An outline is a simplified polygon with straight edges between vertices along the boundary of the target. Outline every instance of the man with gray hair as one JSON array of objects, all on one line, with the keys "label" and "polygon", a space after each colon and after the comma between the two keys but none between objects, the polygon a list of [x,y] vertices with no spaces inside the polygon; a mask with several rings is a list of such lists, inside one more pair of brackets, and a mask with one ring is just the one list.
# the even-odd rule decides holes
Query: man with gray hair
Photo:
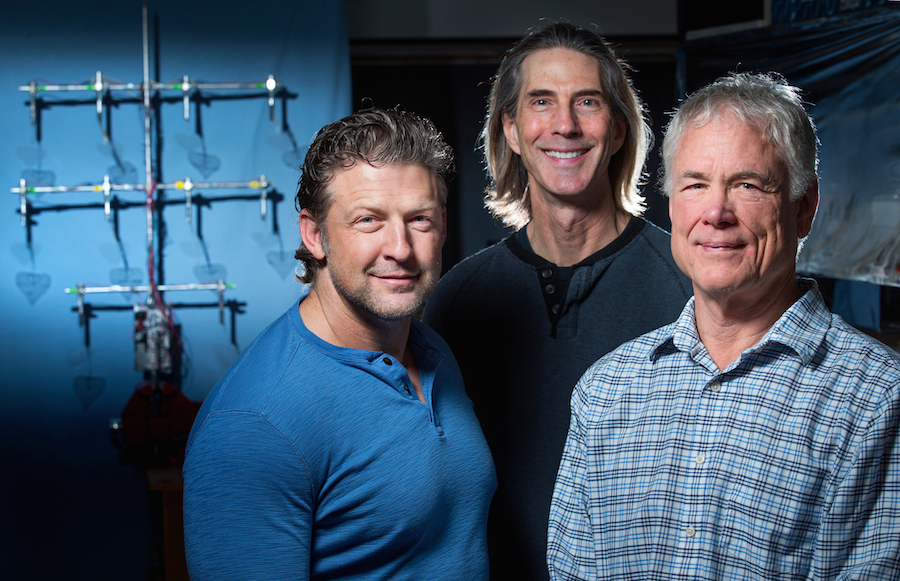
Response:
[{"label": "man with gray hair", "polygon": [[571,424],[552,500],[547,559],[552,579],[781,580],[900,579],[900,358],[896,353],[857,331],[829,312],[814,281],[795,276],[798,245],[810,232],[818,200],[816,134],[798,91],[778,75],[732,74],[698,91],[679,108],[667,130],[663,147],[662,187],[669,199],[673,258],[693,282],[694,295],[677,321],[625,344],[598,361],[579,381],[573,395]]},{"label": "man with gray hair", "polygon": [[638,191],[651,134],[638,97],[621,62],[606,41],[592,31],[566,23],[549,23],[530,32],[506,54],[493,81],[483,136],[485,157],[493,180],[485,205],[506,225],[516,230],[511,236],[461,262],[443,277],[426,307],[424,319],[446,338],[459,361],[467,388],[493,454],[499,481],[489,517],[489,549],[493,579],[546,580],[546,529],[553,484],[566,435],[572,386],[592,362],[623,342],[675,319],[690,295],[690,284],[672,261],[668,234],[640,217],[645,201]]},{"label": "man with gray hair", "polygon": [[490,455],[450,349],[435,332],[412,318],[428,297],[441,272],[441,250],[446,234],[446,177],[453,167],[453,153],[429,121],[401,111],[366,109],[326,126],[317,135],[306,156],[296,200],[302,242],[296,256],[305,264],[300,280],[309,284],[300,298],[246,349],[204,402],[189,437],[184,468],[184,522],[187,565],[192,580],[356,579],[433,580],[488,579],[486,519],[496,481]]}]

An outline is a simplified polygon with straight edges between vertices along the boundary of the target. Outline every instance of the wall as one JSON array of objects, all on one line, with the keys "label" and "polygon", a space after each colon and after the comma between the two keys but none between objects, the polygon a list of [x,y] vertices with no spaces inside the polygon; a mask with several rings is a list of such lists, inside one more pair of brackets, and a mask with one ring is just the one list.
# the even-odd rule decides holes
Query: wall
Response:
[{"label": "wall", "polygon": [[[110,440],[109,419],[119,416],[143,376],[133,369],[132,303],[145,297],[116,294],[86,295],[89,303],[125,309],[97,311],[90,323],[90,349],[73,310],[77,300],[62,289],[84,284],[147,283],[147,223],[142,192],[118,192],[119,200],[138,204],[113,214],[116,221],[105,220],[101,194],[68,193],[31,196],[34,207],[41,209],[29,230],[20,225],[18,197],[6,193],[5,212],[0,213],[0,298],[3,316],[0,322],[0,455],[3,477],[0,481],[0,577],[7,579],[144,579],[154,554],[154,526],[142,469],[123,460]],[[272,73],[293,95],[271,123],[266,98],[258,92],[210,91],[211,99],[185,121],[180,100],[161,104],[155,143],[162,180],[248,181],[264,174],[283,199],[269,202],[266,220],[261,219],[258,199],[236,199],[257,193],[245,190],[209,190],[200,193],[207,198],[229,196],[236,198],[193,207],[188,223],[182,192],[170,191],[155,234],[164,238],[162,283],[193,283],[221,277],[237,286],[224,297],[244,304],[233,327],[228,311],[221,325],[215,307],[185,308],[174,311],[184,339],[183,394],[200,401],[240,351],[297,298],[293,254],[298,241],[293,199],[303,147],[319,127],[350,112],[350,79],[344,2],[260,2],[237,4],[159,0],[147,3],[151,20],[151,78],[162,82],[179,79],[186,74],[201,81],[258,81]],[[100,71],[105,78],[140,84],[143,75],[141,3],[93,0],[77,3],[54,1],[5,4],[0,34],[0,184],[8,191],[22,179],[50,185],[98,184],[105,175],[129,183],[144,183],[143,110],[138,102],[109,104],[100,123],[90,93],[48,93],[39,128],[30,124],[27,94],[17,89],[33,80],[52,83],[83,83]],[[213,290],[167,293],[167,302],[214,304],[218,300]],[[139,90],[122,94],[139,102]],[[101,126],[113,138],[105,142]]]},{"label": "wall", "polygon": [[[549,3],[544,0],[421,0],[414,2],[403,0],[347,0],[349,34],[352,39],[385,38],[449,38],[454,39],[477,38],[519,38],[542,18],[558,19],[563,18],[580,25],[596,24],[605,36],[674,35],[677,31],[677,0],[633,0],[628,2],[605,0],[559,0]],[[729,9],[716,6],[719,12]]]}]

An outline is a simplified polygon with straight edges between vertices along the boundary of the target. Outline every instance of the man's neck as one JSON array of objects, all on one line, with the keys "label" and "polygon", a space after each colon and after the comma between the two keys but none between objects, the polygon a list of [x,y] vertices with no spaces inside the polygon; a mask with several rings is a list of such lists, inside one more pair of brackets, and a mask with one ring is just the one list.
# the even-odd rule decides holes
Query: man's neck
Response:
[{"label": "man's neck", "polygon": [[314,286],[306,297],[299,303],[299,312],[304,324],[310,332],[326,342],[336,346],[370,351],[383,352],[393,356],[405,367],[418,399],[426,403],[416,361],[408,342],[411,319],[392,323],[375,324],[363,317],[350,315],[341,309],[334,308],[329,299],[329,293],[319,293]]},{"label": "man's neck", "polygon": [[759,342],[784,313],[803,295],[796,281],[793,278],[778,289],[774,289],[752,302],[738,296],[730,296],[722,298],[710,296],[695,288],[695,303],[694,307],[695,321],[699,337],[719,369],[724,369],[738,358],[742,352]]},{"label": "man's neck", "polygon": [[310,332],[326,342],[336,346],[370,351],[383,352],[393,356],[405,367],[418,399],[424,403],[426,402],[420,379],[416,360],[408,342],[411,319],[395,322],[374,322],[361,315],[354,315],[333,305],[330,293],[319,293],[314,285],[307,296],[299,303],[299,312],[304,324]]},{"label": "man's neck", "polygon": [[531,246],[535,253],[558,266],[564,267],[576,264],[607,246],[619,236],[627,225],[632,216],[615,206],[611,193],[605,196],[599,195],[588,204],[578,204],[556,199],[546,199],[540,196],[532,196],[532,219],[526,227],[526,232]]},{"label": "man's neck", "polygon": [[410,318],[399,321],[383,321],[348,309],[344,306],[333,303],[341,299],[333,293],[320,293],[314,285],[307,296],[300,302],[299,312],[307,329],[321,339],[335,346],[388,353],[402,362],[405,358],[410,327]]}]

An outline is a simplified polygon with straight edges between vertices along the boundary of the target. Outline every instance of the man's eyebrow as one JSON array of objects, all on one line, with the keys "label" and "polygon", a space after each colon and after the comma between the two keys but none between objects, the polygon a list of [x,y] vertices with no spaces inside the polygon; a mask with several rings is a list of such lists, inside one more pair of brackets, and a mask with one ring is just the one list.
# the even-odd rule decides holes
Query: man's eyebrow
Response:
[{"label": "man's eyebrow", "polygon": [[[527,97],[535,97],[552,96],[556,94],[555,92],[549,89],[543,89],[537,88],[529,91],[524,95]],[[591,96],[604,97],[603,91],[599,89],[582,89],[574,93],[575,97]]]},{"label": "man's eyebrow", "polygon": [[777,178],[769,173],[764,173],[753,170],[744,171],[735,173],[728,176],[728,182],[731,183],[748,180],[748,179],[757,180],[766,187],[776,187],[779,183]]},{"label": "man's eyebrow", "polygon": [[[733,183],[751,179],[756,180],[767,187],[773,187],[778,185],[778,180],[770,174],[751,170],[747,170],[728,175],[726,178],[726,183]],[[707,173],[697,170],[688,170],[680,174],[679,178],[686,179],[694,179],[708,181],[711,179]]]},{"label": "man's eyebrow", "polygon": [[685,179],[694,179],[708,181],[709,179],[708,175],[703,172],[695,170],[688,170],[681,173],[678,177]]},{"label": "man's eyebrow", "polygon": [[535,97],[550,96],[556,93],[548,89],[532,89],[525,94],[526,97]]}]

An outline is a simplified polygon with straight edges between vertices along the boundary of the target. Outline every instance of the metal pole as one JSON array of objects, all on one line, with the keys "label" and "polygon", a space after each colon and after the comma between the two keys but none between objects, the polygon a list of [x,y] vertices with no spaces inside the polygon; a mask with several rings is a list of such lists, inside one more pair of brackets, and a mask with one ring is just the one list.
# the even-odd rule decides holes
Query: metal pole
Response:
[{"label": "metal pole", "polygon": [[155,266],[153,242],[153,216],[154,178],[152,167],[151,132],[151,91],[149,67],[149,31],[147,7],[145,3],[142,8],[143,30],[143,96],[144,114],[145,184],[147,198],[146,209],[147,231],[147,242],[149,279],[152,287],[155,283]]}]

